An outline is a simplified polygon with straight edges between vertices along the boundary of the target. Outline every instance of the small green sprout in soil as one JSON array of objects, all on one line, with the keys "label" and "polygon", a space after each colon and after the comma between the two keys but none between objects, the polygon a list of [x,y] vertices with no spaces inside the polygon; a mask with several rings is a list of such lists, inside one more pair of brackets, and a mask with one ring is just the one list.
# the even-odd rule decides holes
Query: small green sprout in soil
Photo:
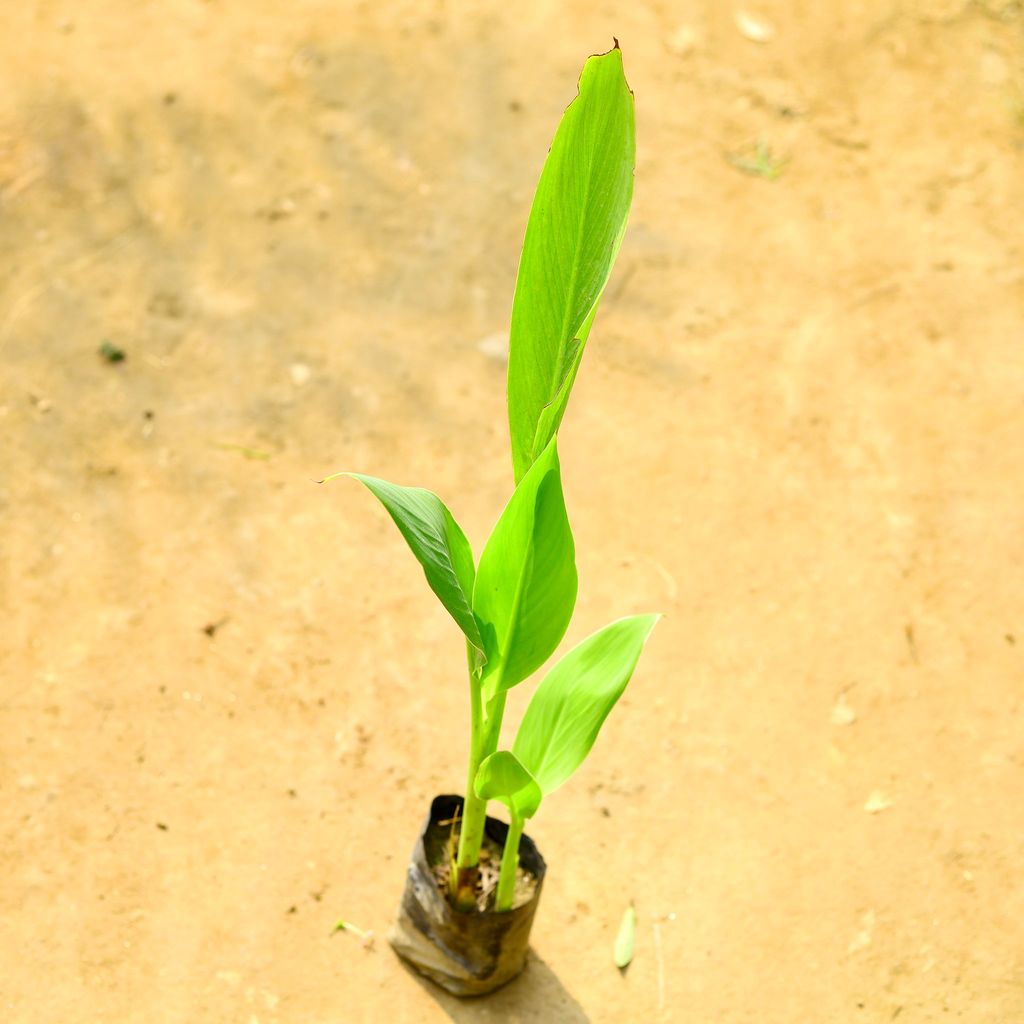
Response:
[{"label": "small green sprout in soil", "polygon": [[754,147],[745,153],[733,154],[728,157],[731,164],[743,173],[773,181],[779,179],[788,161],[775,155],[767,142],[763,139],[758,141]]},{"label": "small green sprout in soil", "polygon": [[107,340],[103,340],[98,349],[98,354],[107,362],[113,364],[119,363],[125,361],[127,357],[126,351]]},{"label": "small green sprout in soil", "polygon": [[508,693],[543,667],[565,635],[578,597],[575,549],[563,493],[557,436],[597,310],[623,236],[632,196],[635,155],[634,107],[617,43],[613,51],[587,59],[580,79],[578,96],[565,111],[544,165],[528,221],[512,307],[507,392],[514,490],[476,562],[468,539],[443,501],[430,491],[356,473],[334,474],[358,479],[382,503],[422,567],[428,584],[459,628],[466,644],[470,714],[469,759],[464,807],[448,881],[450,902],[460,911],[474,910],[488,800],[504,803],[510,818],[494,900],[496,911],[510,910],[514,905],[520,836],[544,799],[573,774],[590,751],[606,717],[626,687],[658,615],[647,614],[618,619],[581,642],[556,663],[536,688],[511,747],[501,747],[501,729]]},{"label": "small green sprout in soil", "polygon": [[351,923],[344,920],[339,920],[332,930],[332,934],[342,931],[347,932],[354,935],[360,939],[364,949],[369,950],[373,948],[375,937],[373,932],[368,930],[364,930]]}]

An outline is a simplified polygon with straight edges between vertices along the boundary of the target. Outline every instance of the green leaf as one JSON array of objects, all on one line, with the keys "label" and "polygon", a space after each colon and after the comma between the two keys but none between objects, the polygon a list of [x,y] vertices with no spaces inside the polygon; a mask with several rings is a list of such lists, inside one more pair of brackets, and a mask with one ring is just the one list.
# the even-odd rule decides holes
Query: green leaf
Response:
[{"label": "green leaf", "polygon": [[465,535],[441,499],[427,489],[398,486],[378,478],[356,473],[340,473],[326,478],[323,482],[342,476],[349,476],[362,482],[383,504],[421,565],[429,585],[478,653],[478,660],[484,659],[484,643],[471,605],[475,576],[472,551]]},{"label": "green leaf", "polygon": [[481,764],[475,777],[474,788],[477,796],[485,800],[496,799],[506,804],[516,816],[526,819],[531,818],[539,807],[542,797],[540,788],[532,776],[510,751],[498,751],[487,757]]},{"label": "green leaf", "polygon": [[488,662],[483,679],[490,682],[490,694],[516,685],[546,661],[563,637],[574,608],[577,590],[574,544],[564,504],[556,442],[554,437],[520,483],[499,519],[481,555],[473,596],[473,609],[480,624]]},{"label": "green leaf", "polygon": [[512,310],[508,375],[508,408],[515,480],[519,482],[559,427],[601,295],[606,286],[625,228],[632,196],[635,155],[634,102],[623,73],[621,51],[617,47],[605,54],[588,58],[579,80],[579,95],[564,112],[539,181],[526,230]]},{"label": "green leaf", "polygon": [[546,796],[569,778],[589,753],[605,719],[625,688],[635,668],[646,640],[659,615],[639,615],[615,621],[589,637],[565,655],[548,674],[533,694],[512,748],[519,760],[538,782]]},{"label": "green leaf", "polygon": [[624,913],[614,945],[614,959],[616,966],[623,971],[631,962],[634,955],[637,918],[635,908],[631,903]]}]

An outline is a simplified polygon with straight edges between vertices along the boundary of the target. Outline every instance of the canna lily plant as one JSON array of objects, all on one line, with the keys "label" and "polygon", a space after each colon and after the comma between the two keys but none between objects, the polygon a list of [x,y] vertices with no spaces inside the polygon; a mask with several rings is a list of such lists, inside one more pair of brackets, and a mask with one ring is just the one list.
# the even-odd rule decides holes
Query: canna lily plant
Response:
[{"label": "canna lily plant", "polygon": [[578,96],[564,113],[542,172],[528,221],[512,309],[507,391],[514,489],[476,563],[468,540],[446,505],[433,492],[351,473],[378,497],[422,567],[428,584],[463,634],[466,647],[470,716],[468,773],[456,851],[449,875],[449,901],[458,911],[474,911],[481,849],[489,800],[503,802],[510,817],[493,904],[494,911],[513,909],[520,839],[526,821],[536,814],[543,800],[573,774],[591,750],[604,720],[626,687],[658,616],[640,615],[619,619],[584,640],[556,663],[534,692],[511,747],[501,748],[501,726],[509,692],[530,678],[552,655],[568,628],[578,594],[575,552],[562,486],[556,438],[601,298],[622,239],[632,196],[635,153],[634,107],[617,42],[610,52],[587,59],[580,79]]}]

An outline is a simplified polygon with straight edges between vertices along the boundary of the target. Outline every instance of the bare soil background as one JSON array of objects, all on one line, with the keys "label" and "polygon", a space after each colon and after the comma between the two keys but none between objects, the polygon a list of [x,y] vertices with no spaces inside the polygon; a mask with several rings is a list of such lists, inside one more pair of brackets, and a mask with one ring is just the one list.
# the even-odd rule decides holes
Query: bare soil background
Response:
[{"label": "bare soil background", "polygon": [[[0,1014],[5,1024],[402,1021],[1018,1022],[1024,1019],[1024,515],[1024,253],[1024,9],[1004,0],[757,4],[680,3],[144,2],[7,2],[0,48]],[[446,498],[478,549],[510,489],[501,354],[525,217],[547,145],[586,54],[606,49],[618,36],[639,110],[634,214],[561,437],[566,490],[580,556],[581,596],[567,645],[622,613],[666,611],[634,682],[582,773],[549,803],[531,830],[550,864],[527,975],[487,1002],[457,1003],[408,974],[381,941],[401,892],[405,862],[432,794],[463,788],[467,702],[462,645],[385,515],[356,484],[311,482],[344,467],[430,487]],[[623,978],[610,963],[614,929],[631,898],[640,916],[636,961]],[[374,950],[330,929],[340,916],[378,934]],[[118,365],[96,354],[104,340],[128,354]],[[522,712],[527,690],[513,694],[510,728]]]}]

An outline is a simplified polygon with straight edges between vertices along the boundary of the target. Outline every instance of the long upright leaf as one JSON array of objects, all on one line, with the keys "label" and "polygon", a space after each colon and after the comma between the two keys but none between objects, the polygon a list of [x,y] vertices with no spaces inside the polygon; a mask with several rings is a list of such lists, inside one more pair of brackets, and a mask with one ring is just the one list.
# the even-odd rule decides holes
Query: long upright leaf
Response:
[{"label": "long upright leaf", "polygon": [[473,608],[480,624],[488,660],[483,680],[491,682],[493,690],[511,688],[538,668],[554,651],[566,630],[574,607],[577,590],[574,544],[564,504],[556,443],[554,437],[519,485],[499,519],[481,555],[473,595]]},{"label": "long upright leaf", "polygon": [[338,473],[321,482],[341,476],[349,476],[362,482],[384,505],[424,571],[428,584],[459,626],[472,646],[479,652],[478,661],[484,659],[484,645],[472,607],[472,597],[475,580],[473,557],[469,543],[462,530],[440,498],[428,490],[396,485],[375,477],[354,473]]},{"label": "long upright leaf", "polygon": [[535,691],[522,721],[512,749],[519,761],[536,780],[545,796],[569,778],[589,753],[605,719],[625,688],[635,668],[647,637],[658,619],[658,615],[640,615],[619,620],[593,634],[565,655],[548,674]]},{"label": "long upright leaf", "polygon": [[579,95],[565,111],[552,144],[534,198],[523,247],[512,310],[508,375],[508,407],[515,481],[519,482],[559,427],[600,297],[604,290],[624,232],[632,196],[635,155],[634,103],[623,73],[621,53],[617,46],[610,52],[587,59],[579,83]]}]

